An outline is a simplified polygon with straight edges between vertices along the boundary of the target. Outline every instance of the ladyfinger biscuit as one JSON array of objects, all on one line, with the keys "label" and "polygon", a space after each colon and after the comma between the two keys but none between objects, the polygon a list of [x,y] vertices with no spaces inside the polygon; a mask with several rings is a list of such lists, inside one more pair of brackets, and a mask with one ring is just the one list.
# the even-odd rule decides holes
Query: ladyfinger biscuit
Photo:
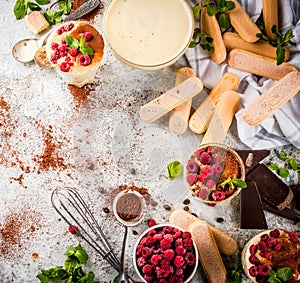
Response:
[{"label": "ladyfinger biscuit", "polygon": [[[190,115],[192,100],[193,99],[189,99],[184,102],[175,108],[170,112],[169,123],[169,127],[171,131],[172,132],[176,134],[182,134],[187,130],[188,126],[188,120]],[[196,77],[196,73],[192,68],[186,67],[184,67],[179,69],[176,76],[176,80],[175,84],[176,86],[181,83],[185,80],[192,77]]]},{"label": "ladyfinger biscuit", "polygon": [[[268,42],[260,40],[254,43],[250,43],[242,39],[238,34],[230,32],[225,32],[223,35],[223,40],[226,48],[228,52],[233,49],[240,49],[254,53],[260,55],[274,59],[276,59],[276,48],[269,44]],[[287,61],[289,58],[290,52],[288,47],[284,47],[285,51],[285,57],[284,61]]]},{"label": "ladyfinger biscuit", "polygon": [[229,19],[230,17],[231,24],[237,32],[245,41],[253,43],[254,42],[258,41],[259,39],[256,35],[256,34],[261,32],[257,25],[254,23],[250,17],[244,10],[237,0],[231,0],[235,3],[235,8],[231,10],[228,11]]},{"label": "ladyfinger biscuit", "polygon": [[145,121],[150,123],[158,119],[179,105],[184,101],[191,98],[200,93],[203,88],[203,84],[201,80],[195,77],[196,78],[190,78],[186,80],[177,86],[169,90],[157,98],[142,106],[139,112],[141,119]]},{"label": "ladyfinger biscuit", "polygon": [[215,15],[211,16],[208,15],[206,7],[202,7],[202,22],[203,32],[213,38],[212,46],[215,48],[210,52],[212,60],[216,63],[219,64],[225,61],[227,53],[226,54],[226,49],[223,42],[221,33],[219,25]]},{"label": "ladyfinger biscuit", "polygon": [[212,118],[210,122],[206,132],[202,140],[201,144],[214,143],[223,143],[224,138],[225,138],[229,128],[231,124],[235,114],[238,109],[240,98],[239,94],[233,91],[225,91],[222,96],[219,102],[218,102]]},{"label": "ladyfinger biscuit", "polygon": [[205,272],[208,280],[212,283],[221,283],[226,282],[226,270],[218,249],[215,241],[209,226],[206,222],[197,221],[189,226],[189,230],[195,243],[197,247],[198,252],[200,261]]},{"label": "ladyfinger biscuit", "polygon": [[276,37],[276,35],[272,33],[272,26],[274,25],[278,26],[278,1],[276,0],[263,0],[262,2],[263,6],[262,10],[263,14],[263,18],[265,30],[267,35],[269,38],[274,40]]},{"label": "ladyfinger biscuit", "polygon": [[239,86],[240,80],[238,76],[233,73],[225,73],[223,76],[213,88],[209,94],[193,114],[190,119],[189,124],[190,129],[194,132],[200,134],[204,132],[207,128],[213,114],[216,105],[220,99],[223,92],[227,90],[235,90]]},{"label": "ladyfinger biscuit", "polygon": [[290,99],[300,91],[300,72],[295,71],[288,74],[278,81],[269,89],[263,94],[246,106],[242,113],[242,117],[244,121],[250,125],[254,126],[258,125],[269,116],[282,106],[286,102]]},{"label": "ladyfinger biscuit", "polygon": [[297,68],[293,65],[287,63],[283,63],[277,66],[276,60],[246,51],[238,49],[233,49],[229,54],[227,59],[228,61],[228,65],[233,68],[246,72],[272,79],[273,80],[278,80],[280,79],[289,73],[293,71],[297,71]]},{"label": "ladyfinger biscuit", "polygon": [[[238,246],[236,240],[224,232],[212,226],[210,226],[210,228],[212,232],[217,245],[220,252],[226,255],[233,255],[236,251]],[[186,211],[182,209],[177,209],[172,211],[169,218],[169,222],[183,229],[184,230],[189,230],[189,226],[193,223],[199,221],[206,222]]]}]

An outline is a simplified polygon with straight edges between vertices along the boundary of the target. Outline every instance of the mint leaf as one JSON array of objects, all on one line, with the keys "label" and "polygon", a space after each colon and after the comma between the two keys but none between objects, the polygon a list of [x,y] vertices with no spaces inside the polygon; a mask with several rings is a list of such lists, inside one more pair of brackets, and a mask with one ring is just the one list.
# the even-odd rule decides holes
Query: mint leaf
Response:
[{"label": "mint leaf", "polygon": [[226,184],[230,183],[231,182],[231,178],[229,177],[219,185],[223,188],[224,188]]},{"label": "mint leaf", "polygon": [[230,1],[228,1],[226,2],[227,6],[227,12],[228,10],[232,10],[236,7],[235,6],[234,2]]},{"label": "mint leaf", "polygon": [[227,271],[227,283],[240,283],[242,282],[242,278],[243,270],[241,262],[239,262],[236,268],[228,268]]},{"label": "mint leaf", "polygon": [[78,48],[80,44],[78,40],[74,37],[70,36],[66,36],[66,42],[70,47],[74,49],[78,49]]},{"label": "mint leaf", "polygon": [[52,268],[48,270],[41,270],[41,272],[36,276],[40,281],[42,283],[46,283],[60,280],[64,280],[68,278],[69,276],[68,272],[61,267],[60,266],[58,267]]},{"label": "mint leaf", "polygon": [[257,37],[262,40],[267,41],[269,41],[269,38],[265,35],[262,33],[257,33],[256,36]]},{"label": "mint leaf", "polygon": [[61,16],[63,15],[63,11],[57,11],[57,12],[49,8],[47,8],[44,14],[44,15],[46,19],[49,23],[51,25],[53,25],[57,23],[62,21]]},{"label": "mint leaf", "polygon": [[15,3],[13,11],[14,11],[15,16],[17,20],[21,19],[25,17],[27,13],[27,5],[25,0],[17,0],[17,2]]},{"label": "mint leaf", "polygon": [[285,58],[285,49],[281,46],[277,46],[276,53],[276,59],[277,65],[279,65],[283,63]]},{"label": "mint leaf", "polygon": [[241,188],[245,188],[247,187],[247,183],[244,181],[240,179],[234,178],[232,181],[233,184],[237,187]]},{"label": "mint leaf", "polygon": [[71,10],[72,6],[72,5],[71,1],[67,0],[62,0],[64,1],[60,1],[59,4],[59,10],[64,12],[62,13],[64,14],[69,14]]},{"label": "mint leaf", "polygon": [[296,171],[298,166],[298,165],[295,159],[293,159],[293,158],[289,160],[288,163],[290,167],[291,167],[293,171]]},{"label": "mint leaf", "polygon": [[284,161],[288,159],[288,157],[284,152],[280,152],[279,155],[279,159]]},{"label": "mint leaf", "polygon": [[74,255],[76,251],[76,250],[73,246],[69,246],[71,247],[68,247],[65,253],[63,254],[69,257],[70,256]]},{"label": "mint leaf", "polygon": [[31,2],[28,2],[27,4],[29,9],[32,11],[37,11],[41,10],[41,7],[35,3]]},{"label": "mint leaf", "polygon": [[211,3],[207,5],[207,12],[209,16],[211,16],[216,15],[219,11],[216,5]]},{"label": "mint leaf", "polygon": [[81,264],[86,264],[88,259],[88,255],[87,254],[80,244],[78,244],[75,254],[74,254],[77,259],[78,259]]},{"label": "mint leaf", "polygon": [[82,277],[78,282],[79,283],[93,283],[94,281],[95,276],[93,272],[89,272],[89,273]]},{"label": "mint leaf", "polygon": [[287,178],[289,175],[289,171],[285,168],[279,168],[277,171],[279,175],[283,178]]},{"label": "mint leaf", "polygon": [[198,5],[192,8],[192,10],[194,15],[194,19],[197,20],[200,18],[201,7]]},{"label": "mint leaf", "polygon": [[80,47],[81,54],[82,53],[86,55],[92,56],[93,54],[93,49],[87,45],[84,45]]},{"label": "mint leaf", "polygon": [[178,161],[172,161],[174,162],[169,163],[167,167],[168,171],[168,178],[172,179],[178,177],[180,175],[182,167],[182,164]]},{"label": "mint leaf", "polygon": [[230,19],[223,13],[221,14],[220,15],[218,20],[221,27],[221,28],[226,29],[230,27],[231,25]]},{"label": "mint leaf", "polygon": [[45,5],[49,3],[51,1],[47,0],[36,0],[36,2],[40,5]]},{"label": "mint leaf", "polygon": [[293,270],[292,269],[287,267],[284,267],[280,269],[277,272],[277,277],[283,281],[283,282],[287,281],[292,278],[293,274]]},{"label": "mint leaf", "polygon": [[278,170],[279,167],[278,166],[276,163],[272,163],[269,167],[270,170]]},{"label": "mint leaf", "polygon": [[74,256],[67,256],[64,263],[64,269],[68,271],[69,272],[71,272],[78,264],[78,259]]}]

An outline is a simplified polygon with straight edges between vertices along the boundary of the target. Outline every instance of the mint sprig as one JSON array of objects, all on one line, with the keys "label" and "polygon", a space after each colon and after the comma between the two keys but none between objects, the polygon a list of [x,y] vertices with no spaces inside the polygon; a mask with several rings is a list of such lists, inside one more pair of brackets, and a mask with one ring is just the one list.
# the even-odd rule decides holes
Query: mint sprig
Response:
[{"label": "mint sprig", "polygon": [[278,283],[285,282],[292,278],[293,274],[293,270],[291,268],[287,267],[283,267],[276,271],[272,270],[269,271],[269,277],[267,281],[267,282],[272,283]]},{"label": "mint sprig", "polygon": [[[51,25],[53,25],[62,21],[62,16],[70,13],[72,6],[72,2],[69,0],[59,0],[55,2],[48,8],[47,8],[44,14],[44,15],[46,19],[49,23]],[[58,4],[58,9],[54,9],[53,7],[57,4]]]},{"label": "mint sprig", "polygon": [[93,283],[95,276],[93,272],[85,273],[82,268],[87,262],[88,258],[87,254],[80,244],[76,247],[70,246],[65,253],[66,258],[63,266],[59,266],[45,270],[41,270],[39,274],[36,276],[40,281],[42,283],[54,282],[58,281],[62,282],[85,283]]},{"label": "mint sprig", "polygon": [[66,42],[71,48],[76,49],[80,48],[79,49],[82,54],[92,56],[93,54],[93,49],[89,46],[85,44],[85,38],[83,37],[80,38],[80,40],[77,40],[75,37],[71,36],[66,36]]},{"label": "mint sprig", "polygon": [[213,38],[200,31],[199,27],[194,29],[193,40],[190,42],[189,47],[189,48],[193,48],[197,46],[198,44],[201,46],[203,50],[211,51],[215,48],[212,46]]},{"label": "mint sprig", "polygon": [[244,181],[238,178],[233,178],[229,177],[219,185],[223,188],[227,185],[229,186],[229,190],[234,190],[235,187],[240,188],[245,188],[247,187],[247,183]]},{"label": "mint sprig", "polygon": [[41,7],[38,5],[44,5],[49,3],[49,0],[36,0],[35,2],[27,0],[17,0],[15,4],[13,9],[16,19],[19,20],[23,18],[27,15],[28,9],[32,11],[37,11],[41,10]]},{"label": "mint sprig", "polygon": [[170,163],[169,163],[167,167],[168,173],[168,174],[167,178],[172,179],[173,179],[179,176],[181,172],[182,168],[182,164],[178,161],[174,161]]},{"label": "mint sprig", "polygon": [[227,268],[227,283],[240,283],[242,282],[242,278],[243,270],[242,264],[243,263],[239,262],[236,268]]},{"label": "mint sprig", "polygon": [[276,47],[276,60],[278,66],[284,62],[285,55],[285,51],[284,46],[291,45],[295,46],[297,44],[291,40],[295,37],[294,36],[292,29],[289,29],[283,36],[280,32],[277,25],[273,25],[272,30],[271,28],[272,33],[276,36],[275,39],[271,39],[266,35],[262,32],[255,35],[262,40],[266,41],[274,47]]}]

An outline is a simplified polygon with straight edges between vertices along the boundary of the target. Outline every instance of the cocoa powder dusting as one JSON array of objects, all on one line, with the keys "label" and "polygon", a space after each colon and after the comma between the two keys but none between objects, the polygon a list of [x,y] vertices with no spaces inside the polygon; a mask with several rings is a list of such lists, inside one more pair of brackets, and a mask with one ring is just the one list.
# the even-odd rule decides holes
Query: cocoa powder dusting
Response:
[{"label": "cocoa powder dusting", "polygon": [[81,88],[77,87],[73,85],[68,85],[68,88],[74,99],[76,103],[76,109],[77,109],[83,105],[85,104],[90,93],[94,88],[94,85],[92,84],[88,84],[90,85],[86,85]]},{"label": "cocoa powder dusting", "polygon": [[[19,259],[23,257],[26,251],[35,231],[40,227],[39,221],[40,215],[37,213],[29,210],[17,208],[8,213],[5,217],[3,221],[0,225],[0,254],[6,259]],[[22,212],[14,212],[18,210]]]},{"label": "cocoa powder dusting", "polygon": [[157,203],[154,201],[153,203],[151,196],[146,188],[142,187],[137,187],[133,185],[120,185],[118,188],[118,190],[122,191],[125,190],[131,190],[136,191],[141,194],[144,198],[146,202],[146,204],[150,204],[156,206],[153,204]]}]

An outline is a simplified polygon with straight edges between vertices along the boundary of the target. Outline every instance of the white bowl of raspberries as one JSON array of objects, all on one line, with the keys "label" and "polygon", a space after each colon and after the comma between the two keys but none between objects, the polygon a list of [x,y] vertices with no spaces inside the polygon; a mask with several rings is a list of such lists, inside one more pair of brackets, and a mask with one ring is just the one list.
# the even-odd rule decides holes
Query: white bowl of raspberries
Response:
[{"label": "white bowl of raspberries", "polygon": [[225,201],[230,200],[238,195],[242,188],[246,188],[245,177],[245,168],[242,158],[231,148],[222,144],[210,143],[212,144],[205,144],[198,148],[190,157],[186,165],[186,182],[194,197],[203,202],[210,204],[216,204]]},{"label": "white bowl of raspberries", "polygon": [[300,261],[300,241],[297,233],[293,231],[289,232],[278,229],[270,229],[259,233],[252,238],[244,247],[242,254],[242,263],[244,271],[248,278],[257,283],[272,282],[287,282],[291,283],[300,282],[300,271],[299,267]]},{"label": "white bowl of raspberries", "polygon": [[133,255],[133,261],[135,269],[141,280],[146,283],[186,283],[190,281],[196,272],[198,264],[198,254],[196,246],[191,237],[191,234],[174,225],[167,223],[162,223],[154,226],[146,230],[139,238],[134,246]]}]

